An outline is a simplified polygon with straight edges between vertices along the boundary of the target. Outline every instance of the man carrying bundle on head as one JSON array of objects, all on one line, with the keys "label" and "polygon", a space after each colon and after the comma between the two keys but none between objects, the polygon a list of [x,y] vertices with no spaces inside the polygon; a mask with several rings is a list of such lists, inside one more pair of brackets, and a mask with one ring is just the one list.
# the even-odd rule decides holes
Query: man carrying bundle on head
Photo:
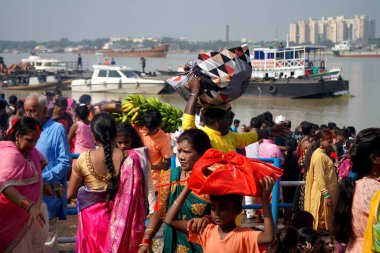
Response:
[{"label": "man carrying bundle on head", "polygon": [[[270,128],[246,133],[239,133],[231,132],[229,128],[231,109],[231,107],[228,103],[217,106],[209,105],[204,106],[201,113],[203,114],[205,121],[205,125],[202,129],[210,138],[212,148],[214,148],[225,152],[234,151],[238,148],[243,148],[250,144],[262,139],[268,139],[269,135],[279,136],[283,130],[282,125],[276,125]],[[194,77],[189,83],[189,88],[191,92],[184,111],[182,127],[185,130],[196,128],[195,121],[195,116],[197,100],[201,90],[201,86],[200,77]]]}]

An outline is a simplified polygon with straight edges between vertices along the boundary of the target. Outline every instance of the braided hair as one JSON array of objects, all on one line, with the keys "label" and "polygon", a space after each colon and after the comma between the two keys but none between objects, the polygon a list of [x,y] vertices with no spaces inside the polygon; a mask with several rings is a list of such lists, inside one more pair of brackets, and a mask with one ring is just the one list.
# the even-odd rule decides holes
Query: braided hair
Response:
[{"label": "braided hair", "polygon": [[106,193],[106,201],[114,200],[115,197],[118,190],[119,176],[115,176],[115,169],[113,165],[112,158],[112,143],[115,139],[117,134],[116,125],[114,118],[108,113],[100,113],[95,115],[91,123],[91,130],[93,134],[95,139],[103,145],[106,166],[109,173],[110,180],[107,186]]},{"label": "braided hair", "polygon": [[[370,174],[373,169],[371,155],[376,155],[380,156],[380,128],[369,128],[361,131],[355,140],[350,151],[350,157],[352,164],[352,172],[357,174],[356,180],[360,179]],[[352,207],[353,197],[355,190],[355,181],[351,178],[343,178],[339,184],[338,203],[334,211],[334,234],[337,240],[346,244],[350,239],[353,233],[352,228],[352,223],[346,221],[351,221],[352,217]]]}]

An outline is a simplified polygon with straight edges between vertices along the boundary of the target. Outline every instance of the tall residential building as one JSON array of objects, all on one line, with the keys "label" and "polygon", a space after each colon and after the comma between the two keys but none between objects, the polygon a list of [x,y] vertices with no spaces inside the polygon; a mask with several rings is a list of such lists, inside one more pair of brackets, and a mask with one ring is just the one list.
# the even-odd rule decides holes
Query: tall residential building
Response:
[{"label": "tall residential building", "polygon": [[321,41],[319,41],[318,28],[318,22],[310,18],[309,21],[309,36],[310,40],[309,40],[311,44],[317,44]]},{"label": "tall residential building", "polygon": [[299,43],[301,44],[310,43],[310,31],[309,26],[307,21],[303,20],[298,22],[299,32]]},{"label": "tall residential building", "polygon": [[376,37],[376,20],[363,15],[359,16],[357,15],[351,19],[347,19],[343,16],[331,17],[326,18],[322,17],[319,21],[312,18],[308,20],[300,20],[294,23],[291,23],[289,27],[289,40],[296,43],[303,44],[309,43],[313,44],[317,44],[328,39],[334,43],[340,43],[346,40],[356,41],[357,40],[364,40]]},{"label": "tall residential building", "polygon": [[289,42],[293,42],[297,44],[299,43],[298,38],[298,28],[297,24],[293,23],[290,24],[289,33]]}]

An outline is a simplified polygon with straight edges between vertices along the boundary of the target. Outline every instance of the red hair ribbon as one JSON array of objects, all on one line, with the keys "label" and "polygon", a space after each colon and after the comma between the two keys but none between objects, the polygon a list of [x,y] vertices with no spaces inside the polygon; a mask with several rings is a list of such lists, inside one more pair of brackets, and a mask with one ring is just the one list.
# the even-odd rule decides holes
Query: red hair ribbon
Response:
[{"label": "red hair ribbon", "polygon": [[19,117],[16,117],[12,119],[11,124],[11,128],[9,128],[7,132],[7,136],[10,136],[14,131],[14,127],[19,120]]}]

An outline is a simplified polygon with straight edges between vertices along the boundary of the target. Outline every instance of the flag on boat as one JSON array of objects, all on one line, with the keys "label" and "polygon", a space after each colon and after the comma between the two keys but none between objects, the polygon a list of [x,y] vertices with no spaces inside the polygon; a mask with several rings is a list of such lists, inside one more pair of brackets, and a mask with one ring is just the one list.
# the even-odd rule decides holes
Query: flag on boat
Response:
[{"label": "flag on boat", "polygon": [[168,79],[167,82],[186,100],[188,100],[190,92],[187,85],[190,80],[196,75],[201,77],[201,92],[199,96],[199,104],[212,104],[217,105],[229,102],[238,98],[244,93],[248,86],[252,72],[252,67],[250,59],[249,49],[247,45],[242,45],[244,46],[222,50],[216,52],[202,53],[198,55],[198,59],[194,62],[189,62],[185,68],[186,72],[180,75]]}]

